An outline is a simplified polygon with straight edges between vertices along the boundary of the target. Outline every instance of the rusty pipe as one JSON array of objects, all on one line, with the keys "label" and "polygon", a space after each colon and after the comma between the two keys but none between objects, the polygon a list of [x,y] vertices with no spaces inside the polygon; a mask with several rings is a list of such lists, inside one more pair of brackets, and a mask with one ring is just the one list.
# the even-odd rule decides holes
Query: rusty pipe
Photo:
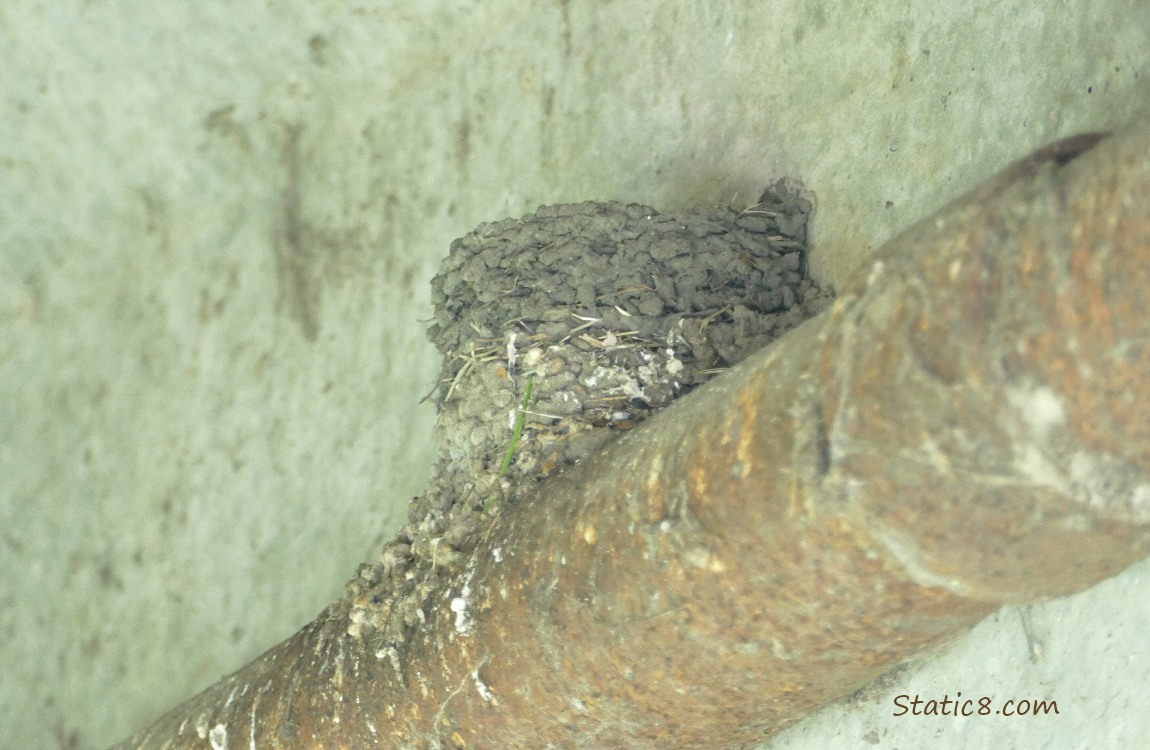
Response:
[{"label": "rusty pipe", "polygon": [[607,452],[547,482],[500,518],[461,572],[443,583],[438,603],[400,661],[380,657],[346,632],[348,603],[339,601],[298,634],[118,747],[222,747],[238,736],[260,747],[501,748],[746,748],[867,682],[915,651],[965,630],[1002,604],[1071,593],[1114,574],[1150,553],[1150,322],[1144,312],[1150,281],[1150,131],[1143,124],[1112,136],[1082,136],[1045,148],[891,241],[855,275],[829,310],[620,439]]}]

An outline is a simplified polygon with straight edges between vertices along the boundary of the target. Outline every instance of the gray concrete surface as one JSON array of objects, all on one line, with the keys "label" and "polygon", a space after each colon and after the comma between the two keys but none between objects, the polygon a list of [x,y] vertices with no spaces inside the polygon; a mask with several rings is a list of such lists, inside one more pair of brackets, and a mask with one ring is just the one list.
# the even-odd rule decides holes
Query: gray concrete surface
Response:
[{"label": "gray concrete surface", "polygon": [[[993,0],[948,4],[919,0],[847,6],[813,0],[758,2],[423,2],[130,4],[9,0],[0,14],[0,747],[96,748],[109,744],[297,629],[341,590],[343,580],[394,530],[429,473],[432,409],[417,402],[432,386],[438,363],[421,330],[429,313],[427,282],[451,240],[480,222],[523,213],[544,202],[623,198],[669,208],[712,202],[748,204],[773,177],[798,176],[819,196],[814,266],[825,279],[839,280],[885,238],[1033,147],[1064,134],[1116,126],[1150,111],[1150,10],[1143,0],[1084,3]],[[1001,614],[892,681],[791,731],[770,747],[1105,748],[1148,742],[1150,569],[1143,565],[1078,597]],[[1058,700],[1058,717],[893,717],[895,695],[962,694]]]}]

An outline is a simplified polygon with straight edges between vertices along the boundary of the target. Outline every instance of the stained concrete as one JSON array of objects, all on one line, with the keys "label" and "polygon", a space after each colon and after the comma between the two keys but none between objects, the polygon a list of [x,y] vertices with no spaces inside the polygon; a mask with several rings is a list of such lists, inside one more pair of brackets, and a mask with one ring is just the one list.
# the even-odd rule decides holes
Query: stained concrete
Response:
[{"label": "stained concrete", "polygon": [[[1072,132],[1113,127],[1150,112],[1150,12],[1142,0],[1078,3],[985,0],[948,7],[924,0],[845,7],[818,1],[646,3],[396,2],[148,5],[11,0],[0,11],[0,685],[0,747],[97,748],[110,743],[296,629],[338,593],[343,580],[393,532],[430,469],[432,408],[417,404],[436,379],[438,360],[422,332],[429,315],[428,281],[451,241],[480,222],[526,213],[542,203],[616,199],[675,209],[710,203],[749,204],[777,176],[798,176],[819,197],[811,262],[817,274],[837,282],[884,239],[1036,145]],[[1136,745],[1150,734],[1143,707],[1149,682],[1150,570],[1144,564],[1082,595],[1025,610],[1009,609],[894,681],[793,731],[771,747],[1111,747]],[[1057,699],[1059,717],[894,718],[895,695],[956,692]]]}]

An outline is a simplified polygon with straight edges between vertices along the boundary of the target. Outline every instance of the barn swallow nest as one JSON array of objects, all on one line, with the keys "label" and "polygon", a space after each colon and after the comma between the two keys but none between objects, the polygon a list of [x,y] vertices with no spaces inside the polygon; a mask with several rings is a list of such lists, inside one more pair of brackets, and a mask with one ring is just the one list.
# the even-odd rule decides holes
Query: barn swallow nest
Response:
[{"label": "barn swallow nest", "polygon": [[[717,207],[666,215],[640,204],[588,203],[547,206],[527,217],[483,225],[454,243],[431,287],[436,316],[428,334],[445,357],[437,394],[438,462],[429,489],[409,505],[410,520],[375,562],[362,565],[348,587],[351,600],[349,634],[370,638],[378,656],[395,662],[409,633],[427,619],[428,608],[449,604],[432,599],[446,577],[463,565],[492,518],[540,480],[595,453],[613,438],[828,306],[832,296],[809,280],[805,230],[812,205],[790,186],[775,184],[748,210]],[[510,462],[501,476],[528,381],[533,386]]]}]

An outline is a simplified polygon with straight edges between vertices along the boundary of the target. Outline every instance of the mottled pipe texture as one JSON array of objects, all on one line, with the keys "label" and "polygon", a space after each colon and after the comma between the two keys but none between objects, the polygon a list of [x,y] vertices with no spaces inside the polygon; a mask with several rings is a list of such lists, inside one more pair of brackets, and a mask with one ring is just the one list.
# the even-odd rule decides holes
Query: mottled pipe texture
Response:
[{"label": "mottled pipe texture", "polygon": [[448,581],[402,659],[381,658],[347,632],[346,602],[337,603],[301,632],[120,746],[124,748],[734,748],[751,746],[884,672],[912,653],[966,629],[1001,605],[1075,592],[1114,574],[1150,551],[1150,131],[1145,123],[1113,136],[1084,136],[1048,146],[894,239],[861,269],[829,310],[625,435],[604,453],[549,480],[502,515],[462,569]]}]

